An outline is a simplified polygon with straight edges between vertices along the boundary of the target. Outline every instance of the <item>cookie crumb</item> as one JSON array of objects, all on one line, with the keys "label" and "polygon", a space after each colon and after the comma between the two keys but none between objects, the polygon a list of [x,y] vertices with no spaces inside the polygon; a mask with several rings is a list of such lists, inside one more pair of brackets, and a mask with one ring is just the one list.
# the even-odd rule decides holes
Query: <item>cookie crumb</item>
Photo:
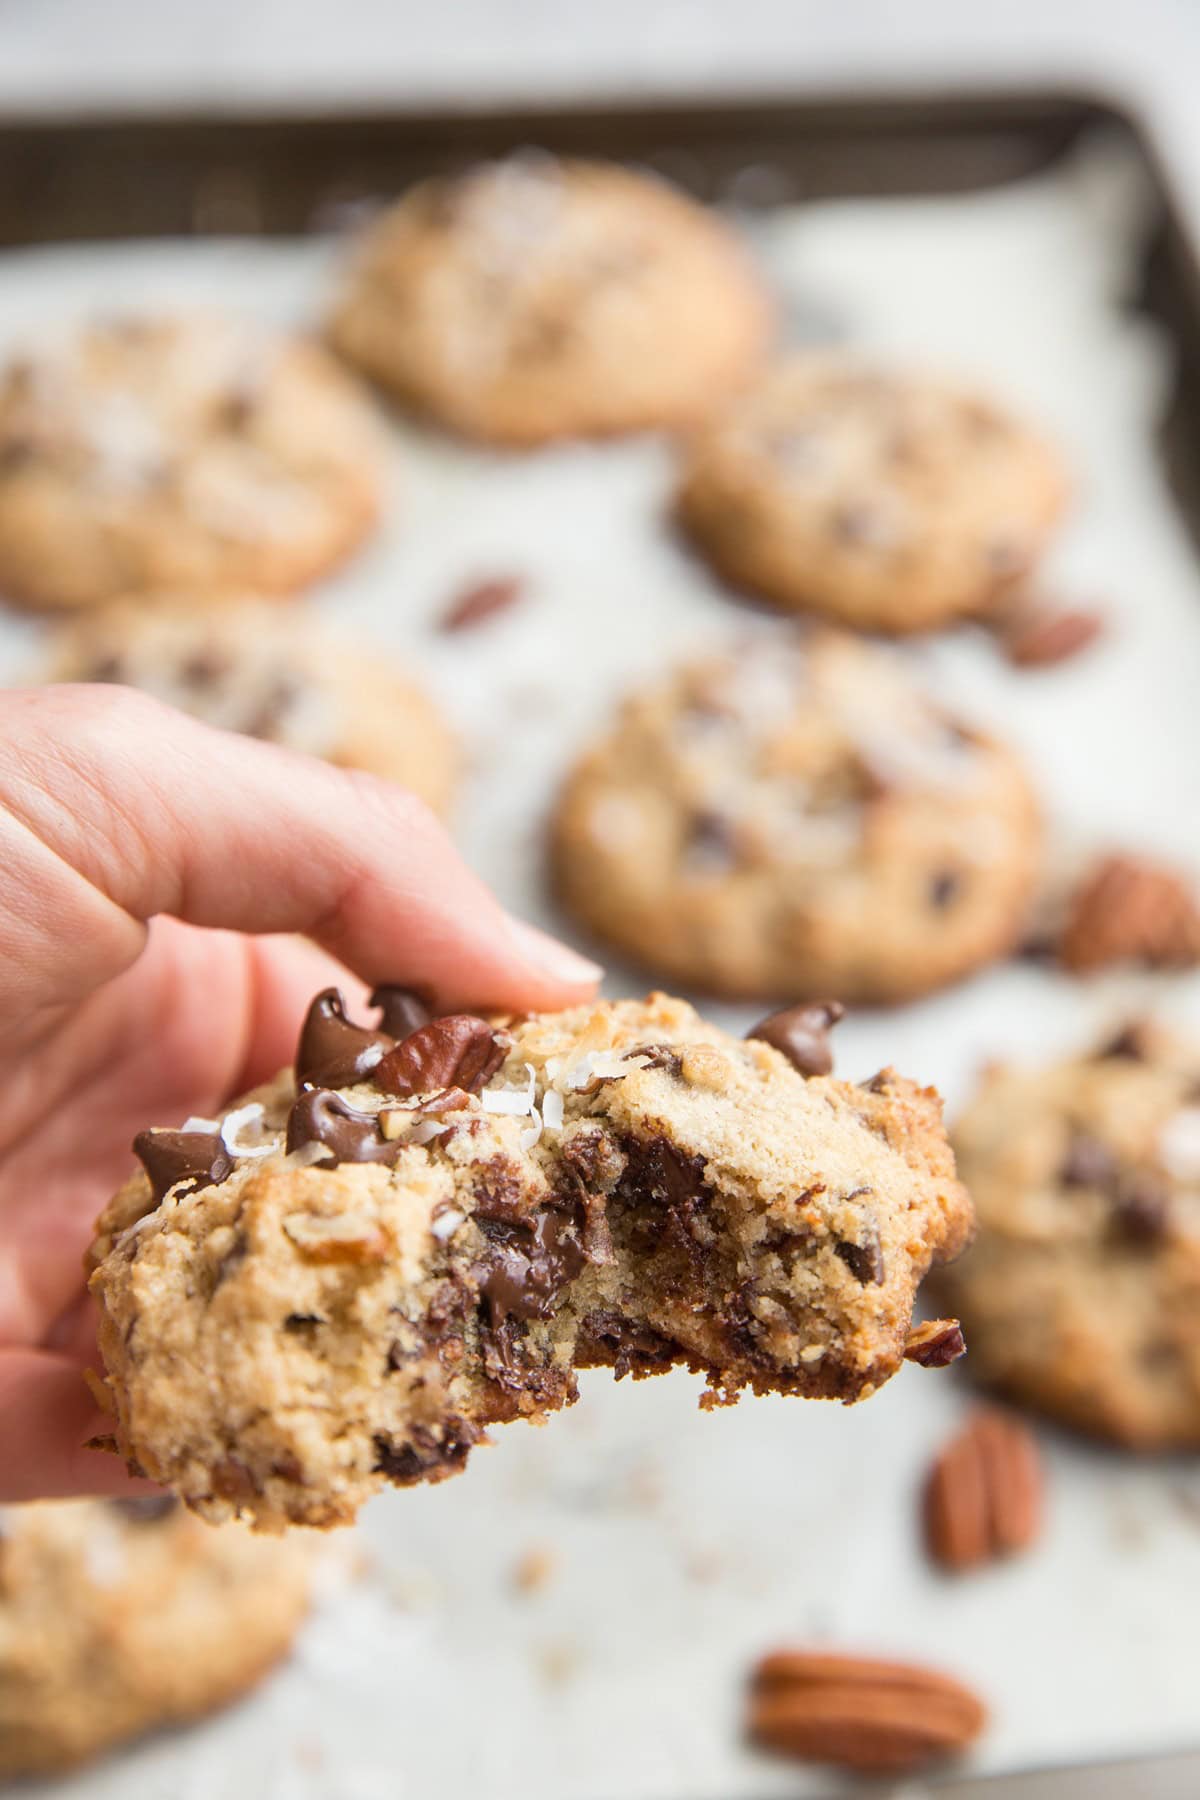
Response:
[{"label": "cookie crumb", "polygon": [[512,1586],[523,1595],[530,1595],[541,1591],[551,1584],[557,1574],[559,1566],[559,1555],[553,1547],[545,1545],[535,1545],[526,1550],[517,1560],[512,1573]]}]

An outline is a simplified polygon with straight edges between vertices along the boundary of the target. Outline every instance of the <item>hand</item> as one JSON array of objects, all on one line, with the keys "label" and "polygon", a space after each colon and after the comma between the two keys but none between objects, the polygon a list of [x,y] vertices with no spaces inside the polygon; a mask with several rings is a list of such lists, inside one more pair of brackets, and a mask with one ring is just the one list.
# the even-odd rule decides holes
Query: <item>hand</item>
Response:
[{"label": "hand", "polygon": [[432,990],[440,1005],[521,1009],[569,1005],[589,997],[600,971],[548,937],[509,918],[462,863],[430,813],[405,790],[207,727],[140,695],[117,688],[73,686],[0,694],[0,1499],[138,1490],[114,1457],[83,1446],[103,1425],[81,1377],[97,1356],[81,1261],[96,1213],[132,1168],[131,1139],[143,1126],[207,1114],[291,1060],[306,1003],[318,988],[339,981],[360,1005],[363,989],[346,980],[346,966],[367,985],[386,979]]}]

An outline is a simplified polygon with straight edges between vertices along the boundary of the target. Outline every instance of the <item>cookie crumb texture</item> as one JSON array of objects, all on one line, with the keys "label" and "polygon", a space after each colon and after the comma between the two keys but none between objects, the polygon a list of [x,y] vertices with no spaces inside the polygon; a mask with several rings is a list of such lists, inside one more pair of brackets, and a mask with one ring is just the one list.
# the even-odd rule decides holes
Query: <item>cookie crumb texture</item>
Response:
[{"label": "cookie crumb texture", "polygon": [[198,606],[180,594],[155,594],[90,610],[58,626],[42,679],[53,682],[115,683],[135,687],[206,722],[401,783],[442,814],[449,809],[457,779],[459,754],[450,730],[425,692],[380,654],[323,630],[317,622],[260,597],[233,595]]},{"label": "cookie crumb texture", "polygon": [[780,631],[685,666],[629,697],[612,726],[583,756],[565,783],[554,826],[553,855],[558,892],[581,922],[662,978],[738,998],[841,996],[844,1000],[897,1001],[937,988],[1012,950],[1025,928],[1040,850],[1038,810],[1030,782],[1010,749],[942,711],[912,681],[899,653],[823,628],[814,632]]},{"label": "cookie crumb texture", "polygon": [[960,1168],[978,1209],[979,1236],[971,1252],[938,1283],[961,1317],[970,1347],[969,1372],[1009,1398],[1083,1430],[1141,1451],[1200,1448],[1200,1050],[1158,1029],[1145,1025],[1123,1032],[1098,1053],[1036,1071],[1001,1068],[992,1072],[955,1131]]},{"label": "cookie crumb texture", "polygon": [[416,186],[367,233],[330,327],[335,347],[400,400],[463,435],[512,445],[694,424],[753,373],[765,351],[773,320],[763,285],[733,231],[716,216],[656,178],[607,164],[559,161],[528,153]]},{"label": "cookie crumb texture", "polygon": [[223,315],[195,314],[96,321],[70,339],[11,361],[0,375],[0,590],[10,599],[46,609],[71,609],[165,588],[199,592],[248,588],[279,595],[309,584],[345,558],[374,525],[380,504],[382,447],[372,409],[352,379],[315,341],[269,333]]},{"label": "cookie crumb texture", "polygon": [[313,1551],[297,1533],[285,1542],[267,1542],[234,1525],[212,1532],[167,1496],[127,1502],[51,1502],[0,1510],[0,1780],[56,1772],[81,1763],[142,1732],[198,1717],[238,1698],[286,1654],[308,1606]]},{"label": "cookie crumb texture", "polygon": [[1065,506],[1068,480],[1056,450],[988,399],[931,376],[900,374],[845,355],[801,354],[776,367],[694,439],[678,494],[681,520],[720,575],[786,609],[812,611],[857,628],[901,634],[928,630],[988,610],[1005,590],[1028,575]]},{"label": "cookie crumb texture", "polygon": [[344,1524],[386,1480],[402,1485],[454,1475],[491,1424],[549,1413],[576,1398],[575,1369],[598,1364],[645,1376],[679,1363],[706,1374],[708,1404],[734,1399],[742,1389],[856,1401],[889,1379],[903,1358],[916,1286],[932,1260],[958,1251],[970,1229],[969,1200],[956,1180],[936,1094],[886,1070],[865,1086],[801,1074],[770,1044],[732,1039],[664,995],[515,1020],[507,1029],[467,1016],[429,1021],[398,1042],[345,1021],[335,994],[314,1002],[294,1076],[289,1070],[224,1119],[138,1139],[146,1168],[120,1192],[99,1222],[91,1283],[120,1450],[213,1522],[242,1516],[262,1527]]}]

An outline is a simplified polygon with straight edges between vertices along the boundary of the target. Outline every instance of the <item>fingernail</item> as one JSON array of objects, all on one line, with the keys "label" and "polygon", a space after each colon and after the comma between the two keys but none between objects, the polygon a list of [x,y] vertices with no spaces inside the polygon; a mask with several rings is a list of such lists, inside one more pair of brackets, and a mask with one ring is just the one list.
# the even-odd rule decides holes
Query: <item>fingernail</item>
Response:
[{"label": "fingernail", "polygon": [[510,930],[522,956],[554,979],[573,985],[596,983],[604,973],[603,968],[541,930],[510,916],[508,921]]}]

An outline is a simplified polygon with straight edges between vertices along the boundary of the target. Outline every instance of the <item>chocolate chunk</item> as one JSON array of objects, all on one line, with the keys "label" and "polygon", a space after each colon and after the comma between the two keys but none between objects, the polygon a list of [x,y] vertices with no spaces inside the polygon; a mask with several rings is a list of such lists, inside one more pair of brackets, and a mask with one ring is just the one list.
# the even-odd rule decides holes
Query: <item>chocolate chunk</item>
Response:
[{"label": "chocolate chunk", "polygon": [[825,1001],[785,1009],[763,1019],[746,1034],[747,1038],[763,1041],[782,1053],[803,1076],[829,1075],[834,1059],[827,1034],[844,1015],[845,1008],[837,1001]]},{"label": "chocolate chunk", "polygon": [[506,1231],[503,1236],[492,1241],[478,1273],[480,1292],[487,1305],[490,1323],[494,1330],[509,1317],[524,1320],[548,1317],[562,1288],[579,1274],[586,1260],[569,1220],[560,1213],[547,1211],[540,1214],[529,1229]]},{"label": "chocolate chunk", "polygon": [[872,1230],[866,1240],[858,1243],[841,1242],[836,1245],[836,1253],[862,1285],[879,1285],[885,1280],[885,1267],[880,1240],[877,1231]]},{"label": "chocolate chunk", "polygon": [[1116,1175],[1116,1158],[1102,1141],[1084,1132],[1076,1132],[1071,1138],[1067,1153],[1059,1172],[1059,1179],[1065,1186],[1107,1189]]},{"label": "chocolate chunk", "polygon": [[945,870],[935,875],[930,883],[929,892],[930,903],[936,910],[945,910],[958,898],[963,886],[962,876],[957,871]]},{"label": "chocolate chunk", "polygon": [[12,474],[26,467],[36,458],[37,448],[33,436],[15,433],[0,441],[0,475]]},{"label": "chocolate chunk", "polygon": [[84,677],[87,681],[100,684],[120,684],[125,680],[126,670],[122,660],[116,653],[104,657],[93,664]]},{"label": "chocolate chunk", "polygon": [[1147,1025],[1142,1021],[1132,1021],[1124,1026],[1095,1052],[1097,1060],[1116,1059],[1126,1059],[1140,1062],[1148,1060],[1150,1049]]},{"label": "chocolate chunk", "polygon": [[370,1005],[381,1012],[380,1029],[396,1040],[404,1039],[431,1020],[432,1013],[429,1004],[418,990],[391,984],[379,984],[370,995]]},{"label": "chocolate chunk", "polygon": [[339,1163],[394,1162],[403,1148],[403,1140],[388,1140],[382,1136],[378,1115],[356,1109],[336,1093],[324,1088],[308,1088],[300,1094],[290,1110],[287,1128],[287,1151],[292,1152],[313,1143],[325,1146],[333,1155],[324,1159],[321,1166],[330,1167]]},{"label": "chocolate chunk", "polygon": [[407,1096],[454,1086],[476,1094],[502,1065],[510,1045],[508,1038],[476,1015],[454,1014],[433,1020],[417,1029],[392,1049],[372,1071],[372,1080],[384,1093]]},{"label": "chocolate chunk", "polygon": [[160,1203],[169,1190],[186,1180],[197,1190],[223,1181],[234,1169],[234,1161],[218,1132],[148,1130],[137,1134],[132,1147],[149,1177],[155,1202]]},{"label": "chocolate chunk", "polygon": [[296,1079],[300,1086],[333,1088],[344,1087],[366,1078],[377,1066],[385,1052],[393,1047],[394,1040],[390,1034],[355,1025],[346,1016],[344,1000],[338,989],[331,987],[318,994],[311,1004],[301,1032],[295,1066]]},{"label": "chocolate chunk", "polygon": [[159,1494],[139,1497],[112,1499],[107,1504],[130,1523],[148,1524],[161,1522],[178,1511],[180,1502],[171,1494]]},{"label": "chocolate chunk", "polygon": [[519,577],[502,577],[482,581],[466,588],[451,602],[441,617],[440,628],[443,632],[456,632],[472,628],[502,612],[508,611],[520,601],[525,591],[525,584]]},{"label": "chocolate chunk", "polygon": [[686,873],[695,876],[724,873],[736,865],[739,853],[735,828],[731,822],[721,815],[707,811],[696,813],[690,821],[687,839],[684,846],[682,860]]},{"label": "chocolate chunk", "polygon": [[1151,1172],[1145,1171],[1125,1176],[1117,1186],[1114,1203],[1114,1219],[1120,1231],[1135,1243],[1152,1244],[1161,1240],[1166,1233],[1169,1221],[1169,1192],[1162,1180]]},{"label": "chocolate chunk", "polygon": [[425,1480],[438,1480],[461,1471],[471,1448],[482,1436],[481,1431],[465,1419],[453,1418],[446,1421],[441,1439],[437,1438],[427,1427],[413,1426],[409,1442],[398,1445],[381,1434],[375,1437],[376,1468],[398,1485],[408,1485]]},{"label": "chocolate chunk", "polygon": [[925,1368],[939,1368],[947,1366],[965,1354],[966,1346],[960,1322],[954,1319],[941,1319],[925,1322],[912,1328],[908,1336],[903,1354],[905,1359]]},{"label": "chocolate chunk", "polygon": [[644,1067],[663,1070],[672,1076],[678,1078],[682,1070],[682,1052],[668,1045],[659,1044],[640,1047],[635,1054],[644,1060]]},{"label": "chocolate chunk", "polygon": [[231,673],[231,665],[228,657],[214,650],[201,650],[188,657],[181,667],[180,674],[185,686],[195,690],[211,689]]}]

